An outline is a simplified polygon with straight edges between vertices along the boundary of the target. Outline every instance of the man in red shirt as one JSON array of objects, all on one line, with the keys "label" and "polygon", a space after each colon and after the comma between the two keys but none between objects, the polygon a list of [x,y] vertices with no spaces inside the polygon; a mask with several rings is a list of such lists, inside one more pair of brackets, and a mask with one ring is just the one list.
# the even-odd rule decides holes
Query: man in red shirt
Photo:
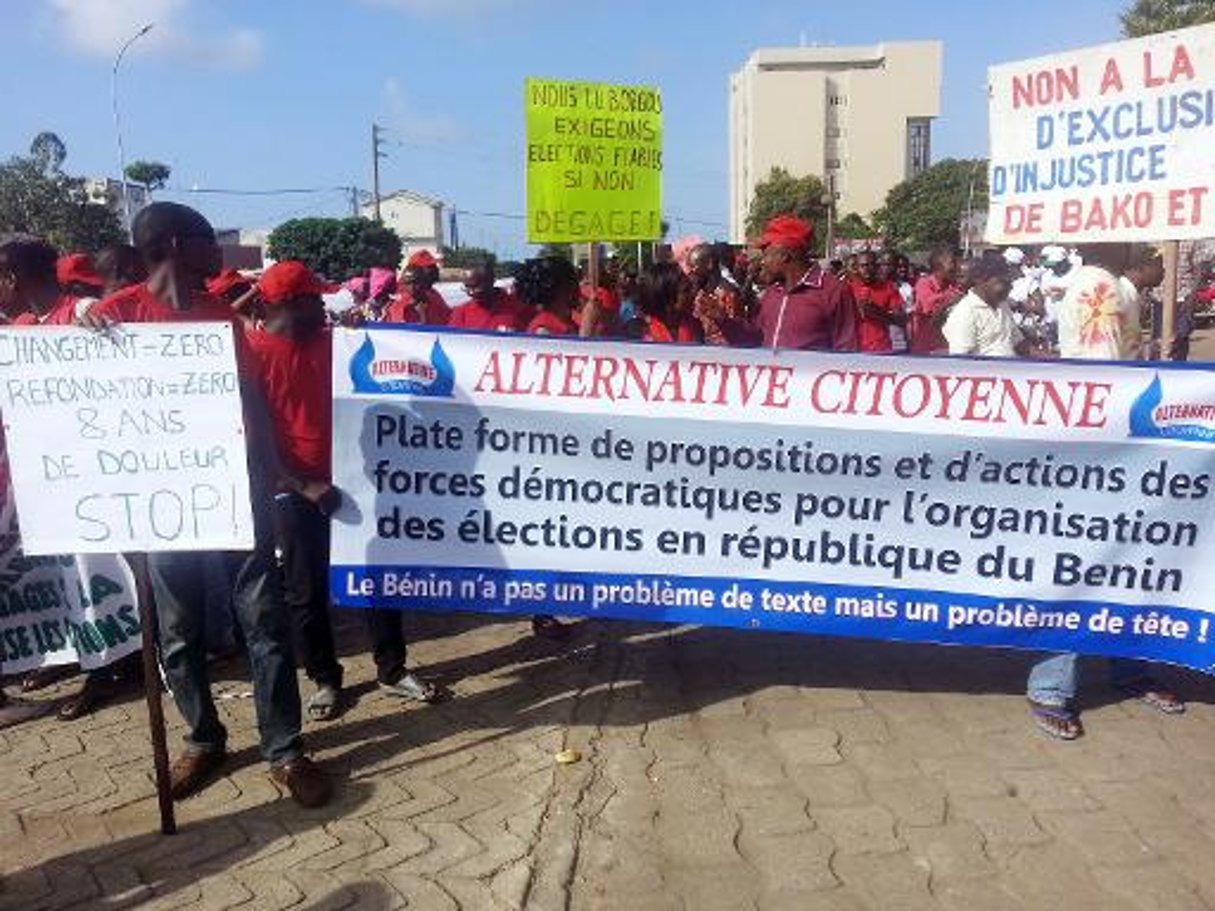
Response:
[{"label": "man in red shirt", "polygon": [[[332,720],[339,713],[343,670],[337,659],[329,607],[330,517],[342,500],[331,479],[332,398],[331,391],[331,341],[321,294],[332,293],[334,287],[320,281],[302,262],[285,260],[268,268],[257,284],[264,314],[261,329],[246,334],[250,366],[264,393],[273,428],[278,465],[275,501],[276,536],[284,575],[284,599],[292,611],[306,673],[319,687],[306,705],[312,720]],[[429,702],[437,697],[434,687],[405,670],[406,648],[399,611],[374,609],[366,612],[380,687],[403,698]]]},{"label": "man in red shirt", "polygon": [[872,251],[866,250],[858,255],[857,275],[850,281],[850,288],[857,305],[858,318],[857,331],[860,350],[867,353],[889,353],[894,349],[890,333],[890,326],[903,327],[906,322],[903,306],[903,300],[897,286],[890,280],[881,278],[877,256]]},{"label": "man in red shirt", "polygon": [[[236,581],[234,607],[247,647],[263,755],[270,764],[270,776],[306,808],[324,805],[333,791],[327,776],[303,754],[299,692],[292,650],[290,617],[281,597],[281,573],[275,558],[271,510],[276,464],[273,441],[266,438],[265,404],[254,384],[241,383],[249,450],[248,464],[255,537],[255,550],[244,556]],[[188,727],[186,751],[172,764],[171,781],[173,796],[180,799],[200,789],[225,763],[227,736],[208,686],[204,621],[207,592],[206,555],[194,553],[152,553],[147,562],[159,619],[162,662],[176,703]],[[98,303],[86,317],[93,326],[119,322],[168,322],[232,320],[234,312],[227,303],[204,292],[205,281],[220,270],[220,252],[211,224],[196,211],[176,203],[156,202],[139,211],[132,227],[133,238],[149,267],[148,282],[122,290]]]},{"label": "man in red shirt", "polygon": [[420,250],[410,256],[402,276],[402,289],[395,299],[385,309],[383,323],[396,323],[432,325],[447,325],[452,311],[441,294],[433,288],[439,279],[438,260],[427,250]]},{"label": "man in red shirt", "polygon": [[535,314],[534,309],[522,303],[518,298],[495,286],[495,264],[493,259],[487,259],[470,268],[465,280],[465,289],[470,299],[453,310],[449,323],[450,327],[487,331],[510,332],[525,332]]},{"label": "man in red shirt", "polygon": [[43,240],[29,235],[18,235],[5,240],[0,246],[0,309],[16,325],[72,325],[76,318],[75,308],[76,298],[61,292],[56,275],[57,251]]},{"label": "man in red shirt", "polygon": [[792,215],[780,215],[768,222],[759,243],[762,253],[760,282],[767,287],[759,301],[757,316],[739,332],[736,324],[722,324],[731,343],[760,343],[765,347],[813,350],[855,351],[857,347],[856,326],[856,306],[848,287],[818,265],[811,255],[813,225]]},{"label": "man in red shirt", "polygon": [[941,331],[948,309],[963,296],[963,291],[958,285],[959,263],[955,254],[950,250],[942,248],[931,252],[929,259],[929,272],[918,280],[914,289],[910,352],[916,354],[929,354],[948,350],[948,344]]}]

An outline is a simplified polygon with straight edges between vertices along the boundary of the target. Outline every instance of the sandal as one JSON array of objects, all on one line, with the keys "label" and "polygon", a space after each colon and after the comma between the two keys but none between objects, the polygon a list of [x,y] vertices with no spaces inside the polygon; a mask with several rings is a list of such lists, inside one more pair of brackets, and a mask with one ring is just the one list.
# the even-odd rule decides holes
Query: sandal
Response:
[{"label": "sandal", "polygon": [[1129,697],[1137,700],[1146,705],[1163,713],[1172,715],[1183,714],[1186,710],[1186,705],[1176,694],[1168,690],[1161,688],[1152,681],[1141,685],[1120,687],[1121,691]]},{"label": "sandal", "polygon": [[115,687],[107,669],[103,669],[88,674],[83,685],[76,694],[66,699],[60,706],[56,714],[60,721],[72,721],[90,715],[115,696]]},{"label": "sandal", "polygon": [[437,688],[432,684],[422,680],[412,673],[405,673],[394,683],[379,682],[379,688],[394,695],[408,700],[426,703],[432,703],[438,700],[439,694]]},{"label": "sandal", "polygon": [[29,693],[44,689],[78,674],[80,669],[76,664],[50,666],[37,669],[28,673],[22,680],[20,689],[22,693]]},{"label": "sandal", "polygon": [[1082,736],[1084,732],[1078,713],[1066,706],[1053,706],[1035,702],[1030,699],[1029,704],[1032,718],[1039,729],[1053,738],[1063,741],[1073,741]]},{"label": "sandal", "polygon": [[321,722],[333,720],[338,715],[341,697],[341,693],[339,689],[331,685],[319,685],[316,691],[308,700],[306,704],[306,712],[310,720]]},{"label": "sandal", "polygon": [[547,615],[533,615],[532,620],[533,635],[555,641],[566,641],[571,637],[573,630],[572,626],[554,617]]}]

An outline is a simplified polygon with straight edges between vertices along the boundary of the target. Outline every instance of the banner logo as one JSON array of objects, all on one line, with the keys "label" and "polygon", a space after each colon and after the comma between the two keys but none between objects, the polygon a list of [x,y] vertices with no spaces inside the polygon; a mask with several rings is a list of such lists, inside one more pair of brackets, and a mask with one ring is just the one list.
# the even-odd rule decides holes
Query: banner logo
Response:
[{"label": "banner logo", "polygon": [[1166,402],[1161,377],[1157,374],[1147,388],[1137,397],[1130,410],[1130,437],[1174,439],[1198,442],[1215,443],[1215,403],[1205,402]]},{"label": "banner logo", "polygon": [[427,357],[379,358],[370,335],[366,333],[364,342],[350,360],[350,375],[355,392],[374,394],[397,394],[430,397],[452,397],[455,380],[454,365],[436,338]]}]

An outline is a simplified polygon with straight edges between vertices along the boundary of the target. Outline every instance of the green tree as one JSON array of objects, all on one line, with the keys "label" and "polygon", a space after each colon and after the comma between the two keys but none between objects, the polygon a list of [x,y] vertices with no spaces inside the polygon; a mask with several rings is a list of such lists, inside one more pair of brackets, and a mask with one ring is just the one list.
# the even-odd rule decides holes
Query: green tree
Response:
[{"label": "green tree", "polygon": [[163,163],[154,161],[137,160],[126,166],[124,173],[128,180],[143,187],[150,194],[154,190],[163,189],[171,174],[171,168]]},{"label": "green tree", "polygon": [[43,131],[36,135],[31,143],[29,152],[32,159],[37,163],[44,174],[59,173],[67,154],[66,146],[62,140],[56,133],[49,131]]},{"label": "green tree", "polygon": [[855,212],[851,212],[839,219],[835,225],[835,234],[838,239],[862,239],[874,236],[875,230],[862,216]]},{"label": "green tree", "polygon": [[42,236],[61,250],[77,252],[95,252],[106,246],[123,240],[123,232],[117,215],[109,206],[90,202],[83,178],[66,175],[60,169],[67,152],[63,144],[53,133],[42,133],[35,139],[29,156],[12,158],[0,166],[0,233],[19,232]]},{"label": "green tree", "polygon": [[792,214],[808,221],[816,226],[815,238],[816,252],[821,253],[825,240],[823,229],[827,211],[825,200],[826,189],[822,180],[814,176],[795,177],[783,168],[773,168],[767,178],[756,186],[746,220],[746,229],[748,236],[756,236],[760,234],[769,220],[777,215]]},{"label": "green tree", "polygon": [[443,266],[450,268],[468,268],[488,258],[496,259],[495,254],[489,250],[481,247],[465,245],[458,248],[453,248],[444,246],[441,251]]},{"label": "green tree", "polygon": [[1127,38],[1134,38],[1211,22],[1215,22],[1215,0],[1136,0],[1119,15],[1123,34]]},{"label": "green tree", "polygon": [[268,253],[275,260],[295,259],[304,262],[309,268],[331,280],[344,280],[363,273],[373,267],[397,269],[401,258],[401,240],[394,231],[365,218],[305,218],[290,220],[276,227],[268,239]]},{"label": "green tree", "polygon": [[954,246],[958,244],[960,223],[969,211],[984,211],[988,201],[986,170],[986,159],[945,159],[912,178],[897,185],[888,192],[883,208],[874,213],[874,223],[879,232],[898,248],[911,251],[923,251],[939,246]]}]

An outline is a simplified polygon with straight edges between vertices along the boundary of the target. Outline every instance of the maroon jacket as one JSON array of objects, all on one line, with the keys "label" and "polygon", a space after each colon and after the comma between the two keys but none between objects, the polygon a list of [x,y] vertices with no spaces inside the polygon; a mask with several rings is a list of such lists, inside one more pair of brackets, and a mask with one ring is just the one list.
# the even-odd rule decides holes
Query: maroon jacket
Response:
[{"label": "maroon jacket", "polygon": [[852,294],[847,285],[814,265],[788,293],[779,285],[770,286],[760,298],[757,314],[749,323],[728,327],[727,336],[731,344],[806,350],[857,351],[856,307]]}]

